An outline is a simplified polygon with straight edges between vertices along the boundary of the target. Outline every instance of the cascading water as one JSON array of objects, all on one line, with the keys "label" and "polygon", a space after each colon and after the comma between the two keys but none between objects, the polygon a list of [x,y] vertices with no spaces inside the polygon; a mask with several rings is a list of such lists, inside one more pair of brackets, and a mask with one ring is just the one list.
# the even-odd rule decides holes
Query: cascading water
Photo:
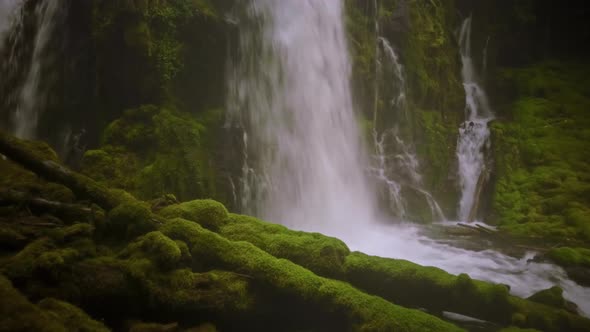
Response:
[{"label": "cascading water", "polygon": [[458,215],[461,221],[471,221],[475,219],[482,187],[489,173],[489,168],[486,164],[485,150],[489,148],[489,140],[490,132],[487,124],[494,118],[485,92],[478,82],[473,62],[471,56],[471,16],[463,22],[460,32],[459,38],[462,63],[462,75],[466,98],[466,121],[461,125],[457,147],[458,167],[461,189],[461,196]]},{"label": "cascading water", "polygon": [[[45,103],[46,91],[43,85],[45,62],[48,58],[49,42],[62,6],[59,0],[44,0],[36,3],[33,15],[35,33],[31,41],[32,45],[30,54],[23,51],[29,41],[25,40],[27,32],[24,20],[25,11],[21,10],[20,15],[14,15],[11,23],[3,27],[8,34],[8,38],[2,38],[3,44],[0,49],[4,49],[3,72],[10,73],[12,77],[22,77],[14,80],[16,87],[12,87],[12,91],[4,91],[7,95],[3,96],[12,111],[12,130],[15,135],[22,138],[35,138],[37,126],[41,110]],[[6,3],[0,10],[14,12],[16,6],[23,6],[26,2],[13,0]]]},{"label": "cascading water", "polygon": [[352,105],[350,83],[351,65],[349,60],[343,21],[343,1],[325,0],[289,1],[255,0],[248,5],[246,22],[240,32],[239,62],[235,65],[231,81],[229,111],[241,113],[240,120],[246,131],[248,142],[248,159],[244,169],[242,192],[246,197],[246,210],[262,217],[300,229],[340,233],[352,227],[375,219],[374,199],[364,173],[366,163]]},{"label": "cascading water", "polygon": [[[442,221],[446,219],[440,207],[432,195],[423,188],[421,176],[419,170],[419,163],[413,148],[402,139],[398,133],[398,123],[391,128],[387,128],[379,131],[377,124],[379,116],[379,108],[375,106],[373,120],[374,124],[373,137],[373,144],[375,148],[374,162],[371,171],[375,178],[387,188],[389,204],[396,216],[403,220],[408,219],[408,212],[401,187],[405,186],[423,196],[431,211],[432,220]],[[407,91],[404,69],[395,50],[386,38],[378,37],[377,57],[376,90],[375,94],[376,103],[379,103],[379,95],[389,99],[386,111],[396,113],[397,123],[407,120],[406,89]],[[380,80],[384,82],[392,82],[385,87],[386,91],[380,92]],[[383,77],[385,73],[388,77]]]},{"label": "cascading water", "polygon": [[[564,288],[564,296],[578,304],[585,315],[590,315],[590,289],[581,287],[568,279],[564,271],[553,265],[527,261],[533,254],[517,259],[492,250],[471,251],[458,248],[426,238],[417,226],[369,222],[383,220],[376,214],[372,203],[375,199],[363,176],[364,165],[359,136],[352,110],[349,83],[350,70],[342,24],[342,3],[334,0],[255,0],[247,5],[247,17],[240,21],[240,41],[230,73],[227,125],[245,128],[241,137],[243,149],[243,174],[237,190],[243,202],[243,211],[300,229],[319,231],[342,238],[352,249],[376,255],[406,259],[420,264],[436,266],[455,274],[468,273],[471,277],[510,285],[514,294],[527,297],[534,292],[557,284]],[[482,98],[472,98],[479,103]],[[385,152],[378,154],[385,158]]]}]

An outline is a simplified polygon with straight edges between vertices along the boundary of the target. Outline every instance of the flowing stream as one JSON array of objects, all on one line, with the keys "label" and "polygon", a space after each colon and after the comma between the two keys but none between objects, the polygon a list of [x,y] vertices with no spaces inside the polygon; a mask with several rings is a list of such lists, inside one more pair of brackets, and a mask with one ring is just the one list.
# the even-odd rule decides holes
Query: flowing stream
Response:
[{"label": "flowing stream", "polygon": [[[350,88],[350,64],[343,23],[343,1],[329,0],[253,0],[246,5],[246,16],[239,19],[240,37],[233,61],[229,67],[228,106],[228,125],[243,127],[243,173],[237,193],[242,198],[242,211],[301,230],[321,232],[341,238],[353,249],[380,256],[406,259],[424,265],[436,266],[454,274],[467,273],[473,278],[511,285],[511,293],[524,297],[557,284],[564,288],[565,296],[579,305],[584,315],[590,315],[590,290],[570,281],[562,269],[553,265],[528,261],[534,253],[518,259],[493,250],[473,251],[458,248],[427,238],[418,226],[407,224],[392,225],[375,206],[376,195],[364,173],[369,164],[356,123]],[[458,152],[463,193],[460,205],[462,220],[471,208],[477,180],[484,167],[482,148],[487,142],[489,134],[487,123],[492,117],[485,94],[476,81],[470,55],[470,18],[461,27],[461,43],[468,118],[460,133]],[[379,174],[391,185],[392,201],[398,200],[399,183],[385,174],[385,154],[377,151]],[[375,135],[377,149],[384,149],[380,136]],[[406,174],[407,181],[411,182],[412,174]],[[391,102],[404,102],[401,97]]]}]

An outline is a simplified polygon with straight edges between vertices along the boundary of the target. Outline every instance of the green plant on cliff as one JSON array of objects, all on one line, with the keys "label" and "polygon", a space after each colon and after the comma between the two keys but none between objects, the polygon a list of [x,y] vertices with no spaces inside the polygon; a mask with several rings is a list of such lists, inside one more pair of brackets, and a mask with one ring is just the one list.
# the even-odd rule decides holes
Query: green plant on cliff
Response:
[{"label": "green plant on cliff", "polygon": [[144,199],[151,199],[171,192],[182,200],[206,196],[215,196],[215,170],[212,165],[210,148],[211,136],[219,126],[223,115],[221,111],[214,110],[201,114],[199,118],[173,110],[148,105],[126,111],[123,116],[109,125],[103,135],[101,150],[90,150],[85,153],[82,163],[82,172],[110,186],[127,190]]},{"label": "green plant on cliff", "polygon": [[587,90],[590,66],[573,63],[546,62],[519,69],[503,69],[500,81],[516,98],[512,103],[501,109],[502,119],[492,124],[492,135],[495,160],[496,184],[493,200],[494,216],[501,227],[515,235],[551,239],[557,241],[570,240],[590,241],[590,170],[590,153],[585,145],[590,139],[590,118],[587,113],[590,108],[590,97]]}]

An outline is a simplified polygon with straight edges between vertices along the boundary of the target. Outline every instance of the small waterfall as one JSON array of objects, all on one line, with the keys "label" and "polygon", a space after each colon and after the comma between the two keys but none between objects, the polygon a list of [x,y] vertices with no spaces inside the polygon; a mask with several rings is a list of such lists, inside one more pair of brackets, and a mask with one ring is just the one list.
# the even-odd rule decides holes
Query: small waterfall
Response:
[{"label": "small waterfall", "polygon": [[350,84],[351,66],[348,55],[343,18],[343,1],[339,0],[254,0],[246,4],[246,17],[240,21],[240,32],[237,59],[230,70],[228,111],[233,122],[245,129],[246,156],[243,170],[240,193],[244,200],[243,211],[296,228],[329,232],[351,232],[355,225],[361,225],[375,219],[376,209],[373,196],[364,172],[366,162],[353,109]]},{"label": "small waterfall", "polygon": [[[45,76],[51,37],[59,14],[62,8],[61,2],[57,0],[44,0],[36,3],[30,18],[26,17],[27,13],[24,7],[27,1],[9,1],[2,10],[8,8],[14,12],[16,6],[21,6],[19,15],[14,15],[13,19],[7,30],[8,36],[2,39],[4,44],[0,48],[2,52],[2,73],[7,77],[11,78],[11,82],[7,83],[16,85],[3,89],[5,107],[12,113],[12,130],[16,136],[24,138],[35,138],[37,126],[42,109],[45,105],[46,95]],[[34,34],[30,37],[28,33],[29,25],[34,26]],[[32,18],[32,24],[24,21]]]},{"label": "small waterfall", "polygon": [[378,47],[376,85],[378,91],[380,86],[379,81],[386,83],[382,92],[377,91],[375,95],[387,100],[386,112],[393,112],[395,125],[391,128],[378,129],[379,123],[383,122],[379,117],[379,107],[375,108],[373,118],[373,143],[375,150],[371,172],[378,182],[384,184],[387,192],[390,209],[397,217],[403,220],[408,220],[407,203],[403,195],[403,186],[408,188],[423,196],[431,211],[432,220],[446,220],[439,205],[430,193],[423,188],[421,175],[419,171],[419,163],[413,147],[401,138],[398,126],[408,119],[406,98],[407,88],[404,69],[395,50],[385,37],[377,37]]},{"label": "small waterfall", "polygon": [[489,140],[490,132],[487,124],[494,118],[485,92],[478,82],[473,62],[471,56],[471,17],[467,17],[462,25],[459,36],[462,65],[462,75],[466,98],[465,112],[466,120],[460,127],[457,147],[458,167],[461,189],[461,197],[459,205],[459,219],[463,221],[473,221],[476,217],[481,191],[489,174],[489,167],[486,163],[485,149],[489,149]]}]

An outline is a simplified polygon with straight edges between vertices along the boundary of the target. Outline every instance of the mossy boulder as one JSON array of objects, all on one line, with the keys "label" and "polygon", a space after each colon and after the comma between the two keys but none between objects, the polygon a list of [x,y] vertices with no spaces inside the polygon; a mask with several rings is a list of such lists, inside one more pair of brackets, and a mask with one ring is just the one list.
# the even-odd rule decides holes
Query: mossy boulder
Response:
[{"label": "mossy boulder", "polygon": [[224,205],[213,200],[208,199],[206,200],[195,200],[175,205],[168,206],[159,211],[160,215],[168,219],[181,218],[193,221],[208,229],[215,230],[215,231],[225,224],[229,222],[228,212]]},{"label": "mossy boulder", "polygon": [[109,235],[116,238],[133,238],[156,229],[155,223],[152,219],[151,211],[145,203],[129,201],[121,204],[109,211],[107,220],[104,231]]},{"label": "mossy boulder", "polygon": [[182,252],[177,243],[160,232],[158,231],[154,231],[138,238],[127,246],[121,255],[132,257],[142,257],[149,258],[155,262],[160,266],[165,267],[173,267],[179,262],[182,256]]},{"label": "mossy boulder", "polygon": [[17,290],[12,286],[11,282],[2,275],[0,275],[0,331],[49,331],[53,332],[62,331],[92,331],[103,332],[110,331],[101,323],[94,320],[80,309],[71,304],[51,298],[47,298],[40,301],[37,305],[33,304]]},{"label": "mossy boulder", "polygon": [[60,331],[67,331],[67,329],[53,316],[33,304],[17,290],[13,287],[10,281],[2,275],[0,275],[0,331],[49,331],[53,332]]},{"label": "mossy boulder", "polygon": [[556,308],[565,309],[569,309],[568,302],[564,299],[563,294],[563,288],[555,286],[548,289],[542,290],[532,295],[527,299],[531,301],[548,305]]},{"label": "mossy boulder", "polygon": [[104,324],[94,320],[85,313],[82,310],[71,304],[51,298],[42,299],[38,304],[39,308],[47,312],[51,319],[61,322],[67,331],[87,331],[106,332],[111,331]]}]

